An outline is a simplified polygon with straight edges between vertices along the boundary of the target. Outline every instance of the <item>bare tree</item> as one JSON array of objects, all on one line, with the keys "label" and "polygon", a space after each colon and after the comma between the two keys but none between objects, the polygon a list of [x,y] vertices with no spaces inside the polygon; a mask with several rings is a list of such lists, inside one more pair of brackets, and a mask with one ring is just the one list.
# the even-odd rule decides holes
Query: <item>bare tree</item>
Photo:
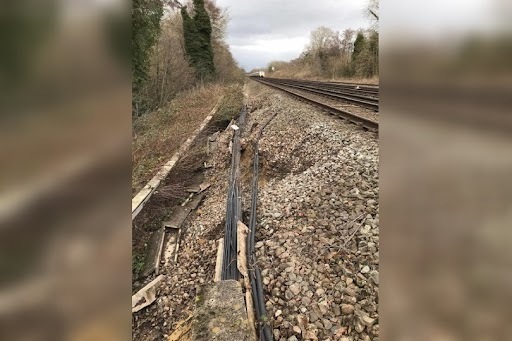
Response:
[{"label": "bare tree", "polygon": [[310,53],[317,54],[326,51],[334,46],[336,42],[337,33],[331,29],[325,26],[321,26],[311,32],[309,46],[308,44],[307,49]]},{"label": "bare tree", "polygon": [[177,0],[162,0],[163,4],[168,7],[172,9],[178,8],[182,8],[184,6]]},{"label": "bare tree", "polygon": [[371,22],[372,27],[373,29],[377,29],[378,28],[379,16],[378,11],[379,13],[379,0],[368,0],[367,6],[366,7],[364,11],[366,16]]},{"label": "bare tree", "polygon": [[226,34],[227,24],[229,20],[229,16],[226,9],[222,9],[216,4],[215,0],[205,0],[205,6],[207,11],[210,17],[212,28],[212,39],[217,42],[224,41]]},{"label": "bare tree", "polygon": [[152,53],[151,58],[151,66],[149,74],[149,78],[144,90],[145,95],[151,103],[150,107],[160,107],[164,105],[175,96],[178,92],[191,87],[195,83],[194,71],[189,65],[185,58],[181,17],[178,13],[174,13],[163,19],[161,25],[161,33]]},{"label": "bare tree", "polygon": [[353,48],[354,38],[355,32],[354,30],[349,28],[344,31],[342,37],[343,35],[341,42],[341,47],[343,56],[351,57],[349,56],[351,55]]}]

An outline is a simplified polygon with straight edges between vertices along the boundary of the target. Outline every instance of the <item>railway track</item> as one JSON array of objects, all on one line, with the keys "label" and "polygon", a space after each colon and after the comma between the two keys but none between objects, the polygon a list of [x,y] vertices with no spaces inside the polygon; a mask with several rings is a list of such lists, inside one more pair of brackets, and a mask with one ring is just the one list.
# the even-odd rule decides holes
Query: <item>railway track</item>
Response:
[{"label": "railway track", "polygon": [[379,87],[378,85],[365,83],[350,83],[338,81],[330,81],[324,82],[318,81],[314,81],[312,82],[322,83],[326,83],[333,84],[341,86],[348,86],[352,87],[354,86],[358,86],[370,89],[378,89]]},{"label": "railway track", "polygon": [[377,105],[378,109],[378,104],[379,88],[365,85],[349,84],[344,84],[329,82],[324,82],[303,80],[287,79],[265,78],[267,80],[281,84],[287,84],[308,87],[314,89],[320,89],[335,94],[340,94],[347,95],[351,97],[363,99]]},{"label": "railway track", "polygon": [[276,84],[287,86],[320,95],[328,98],[332,98],[338,100],[363,106],[378,112],[378,98],[366,95],[351,92],[343,91],[345,90],[334,89],[330,86],[320,85],[312,85],[308,83],[304,83],[300,81],[285,81],[274,79],[270,79],[269,81]]},{"label": "railway track", "polygon": [[[276,88],[289,94],[299,99],[313,105],[347,120],[357,125],[362,126],[369,130],[378,131],[378,121],[374,112],[373,115],[364,114],[364,110],[357,114],[340,107],[337,103],[342,102],[351,103],[362,107],[369,108],[356,101],[350,101],[344,100],[338,97],[322,95],[325,89],[311,89],[307,87],[293,82],[291,83],[287,80],[280,80],[264,78],[251,77],[251,79],[266,85]],[[308,81],[304,82],[299,81],[300,84],[313,83]],[[326,100],[330,101],[333,104],[326,104]],[[305,94],[300,92],[306,92]],[[322,96],[322,99],[318,98]]]}]

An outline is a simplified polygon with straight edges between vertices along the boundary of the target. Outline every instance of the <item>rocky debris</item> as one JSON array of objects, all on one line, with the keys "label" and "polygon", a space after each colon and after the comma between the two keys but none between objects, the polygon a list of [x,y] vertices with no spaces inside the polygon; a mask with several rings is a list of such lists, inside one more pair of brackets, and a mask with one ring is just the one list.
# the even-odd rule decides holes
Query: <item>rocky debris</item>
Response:
[{"label": "rocky debris", "polygon": [[[215,272],[216,254],[216,240],[223,237],[227,189],[228,183],[227,179],[230,163],[229,151],[227,147],[231,137],[232,129],[228,129],[216,135],[217,147],[209,156],[208,164],[214,166],[205,171],[205,183],[210,184],[208,191],[205,191],[205,198],[198,208],[189,215],[182,227],[183,233],[179,253],[178,264],[171,263],[160,268],[160,273],[165,276],[157,290],[155,303],[134,314],[132,321],[132,336],[134,340],[150,341],[167,339],[172,332],[176,330],[177,324],[188,317],[194,310],[194,303],[197,291],[200,285],[213,282]],[[134,283],[135,290],[141,287],[146,283]],[[150,282],[153,278],[147,278],[145,282]],[[163,221],[169,217],[162,217]]]},{"label": "rocky debris", "polygon": [[[266,128],[260,141],[260,185],[256,250],[265,289],[267,313],[271,320],[273,334],[276,341],[299,340],[377,340],[379,328],[378,311],[379,255],[378,172],[378,143],[375,135],[263,86],[250,82],[246,89],[249,101],[249,115],[243,138],[246,146],[241,159],[243,210],[248,211],[252,170],[252,144],[262,123],[274,112],[279,113]],[[210,154],[207,163],[212,166],[205,173],[205,181],[211,185],[203,202],[184,222],[178,263],[163,267],[160,272],[165,275],[157,290],[155,302],[132,316],[133,340],[165,340],[176,329],[178,322],[188,318],[193,310],[196,295],[201,284],[213,282],[216,257],[216,240],[223,237],[227,187],[230,161],[229,143],[233,130],[228,128],[216,137],[216,148]],[[153,279],[149,278],[144,283],[135,284],[136,290]]]},{"label": "rocky debris", "polygon": [[259,198],[256,252],[263,278],[268,314],[274,316],[273,329],[275,341],[298,340],[378,340],[379,227],[378,198],[378,142],[374,133],[364,131],[350,124],[294,100],[273,90],[261,90],[259,85],[249,86],[249,100],[252,89],[262,97],[266,93],[267,101],[258,102],[248,119],[256,122],[271,112],[280,112],[267,127],[260,142],[261,180]]},{"label": "rocky debris", "polygon": [[349,304],[341,304],[341,312],[345,315],[350,315],[354,313],[354,309],[355,309],[353,305]]}]

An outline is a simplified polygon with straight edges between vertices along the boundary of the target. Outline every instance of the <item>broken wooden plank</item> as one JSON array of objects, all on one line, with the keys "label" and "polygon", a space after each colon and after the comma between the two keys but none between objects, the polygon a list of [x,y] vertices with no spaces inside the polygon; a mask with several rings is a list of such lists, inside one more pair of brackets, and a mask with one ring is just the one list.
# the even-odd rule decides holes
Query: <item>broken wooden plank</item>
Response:
[{"label": "broken wooden plank", "polygon": [[169,336],[168,341],[183,341],[190,340],[190,338],[185,338],[185,334],[186,335],[190,332],[191,328],[191,320],[193,316],[194,315],[190,315],[187,319],[180,321],[177,325],[173,333]]},{"label": "broken wooden plank", "polygon": [[189,202],[192,197],[193,197],[194,193],[191,193],[187,198],[181,205],[183,207]]},{"label": "broken wooden plank", "polygon": [[164,227],[163,227],[153,233],[148,243],[145,259],[144,266],[138,278],[144,278],[148,276],[154,272],[158,274],[159,267],[164,238]]},{"label": "broken wooden plank", "polygon": [[149,305],[153,303],[156,299],[156,287],[165,277],[164,275],[160,275],[144,287],[138,291],[135,295],[132,296],[132,313],[137,312]]},{"label": "broken wooden plank", "polygon": [[180,229],[186,219],[190,213],[192,211],[196,209],[204,198],[206,193],[201,193],[190,201],[183,207],[177,206],[175,212],[169,221],[165,222],[164,225],[169,228],[173,228]]},{"label": "broken wooden plank", "polygon": [[237,227],[237,259],[238,257],[237,266],[240,273],[243,277],[245,288],[245,300],[246,304],[249,328],[251,334],[254,340],[256,340],[255,319],[252,292],[250,281],[248,274],[247,249],[247,238],[249,230],[247,226],[242,222],[238,220]]},{"label": "broken wooden plank", "polygon": [[188,206],[187,204],[187,209],[188,207],[190,211],[196,210],[199,205],[202,201],[206,195],[206,193],[200,193],[191,201],[190,202]]},{"label": "broken wooden plank", "polygon": [[217,251],[216,263],[214,279],[214,282],[217,282],[221,280],[222,266],[223,261],[224,245],[224,238],[222,238],[217,241],[218,248]]},{"label": "broken wooden plank", "polygon": [[178,252],[179,250],[181,237],[182,233],[182,229],[180,229],[178,233],[176,244],[176,246],[174,256],[174,263],[177,263],[178,259]]},{"label": "broken wooden plank", "polygon": [[248,228],[243,222],[239,221],[237,223],[237,256],[238,260],[237,265],[239,271],[242,276],[248,277],[247,258],[246,245],[248,232]]},{"label": "broken wooden plank", "polygon": [[170,220],[164,223],[165,227],[179,229],[182,225],[184,221],[185,221],[191,210],[189,206],[185,207],[177,206],[176,210]]},{"label": "broken wooden plank", "polygon": [[200,189],[199,193],[200,193],[204,191],[210,187],[212,185],[209,183],[203,183],[200,185]]},{"label": "broken wooden plank", "polygon": [[172,258],[176,264],[178,257],[178,250],[179,250],[182,233],[182,226],[186,220],[191,211],[195,210],[199,205],[206,195],[207,194],[203,192],[198,195],[191,201],[187,203],[186,207],[178,206],[174,214],[169,221],[163,223],[164,228],[168,228],[171,229],[170,233],[178,234],[175,236],[169,236],[165,249],[165,253],[164,257],[166,266]]},{"label": "broken wooden plank", "polygon": [[200,190],[200,186],[196,185],[197,186],[192,186],[187,188],[186,191],[190,193],[199,193],[201,189]]},{"label": "broken wooden plank", "polygon": [[160,170],[132,199],[132,221],[142,209],[145,204],[150,198],[162,180],[166,177],[177,162],[190,147],[199,134],[200,134],[211,120],[218,109],[222,101],[222,97],[206,118],[205,118],[201,124],[192,134],[172,157]]},{"label": "broken wooden plank", "polygon": [[210,187],[210,184],[208,183],[202,183],[199,185],[195,185],[187,188],[186,191],[192,193],[198,194],[204,191]]}]

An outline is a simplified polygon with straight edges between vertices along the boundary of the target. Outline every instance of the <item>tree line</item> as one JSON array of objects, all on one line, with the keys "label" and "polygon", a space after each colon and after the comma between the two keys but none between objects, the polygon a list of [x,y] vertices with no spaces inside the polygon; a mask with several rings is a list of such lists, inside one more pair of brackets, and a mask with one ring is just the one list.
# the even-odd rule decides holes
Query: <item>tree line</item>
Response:
[{"label": "tree line", "polygon": [[293,75],[305,77],[312,76],[327,78],[351,78],[355,77],[360,78],[371,78],[378,75],[379,71],[378,62],[379,46],[378,41],[379,37],[378,32],[374,29],[359,30],[347,29],[341,33],[333,30],[327,27],[322,26],[311,32],[309,43],[299,57],[289,62],[276,61],[269,63],[268,68],[269,73],[273,69],[280,72],[285,75]]},{"label": "tree line", "polygon": [[243,72],[234,59],[225,40],[228,17],[226,11],[218,6],[214,0],[190,0],[183,4],[175,0],[133,0],[132,13],[132,71],[133,75],[132,88],[132,116],[137,117],[161,107],[171,100],[179,92],[207,82],[220,82],[227,83],[243,80]]}]

